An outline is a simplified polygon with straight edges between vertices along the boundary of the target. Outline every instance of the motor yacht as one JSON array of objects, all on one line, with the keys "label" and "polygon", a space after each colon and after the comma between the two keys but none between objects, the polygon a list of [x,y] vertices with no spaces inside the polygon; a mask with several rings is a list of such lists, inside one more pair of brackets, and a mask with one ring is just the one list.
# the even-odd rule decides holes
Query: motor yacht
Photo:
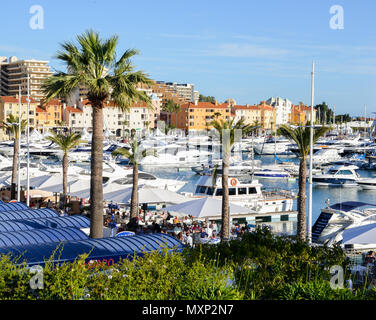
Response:
[{"label": "motor yacht", "polygon": [[256,154],[261,155],[271,155],[278,154],[280,155],[285,154],[289,154],[289,150],[288,149],[291,144],[291,143],[288,139],[282,138],[270,138],[265,141],[261,143],[256,143],[254,146],[254,150]]},{"label": "motor yacht", "polygon": [[358,186],[357,182],[360,177],[356,170],[359,169],[357,166],[352,165],[348,166],[340,165],[336,165],[331,167],[325,172],[320,174],[316,174],[312,176],[313,183],[317,186],[334,186],[351,187]]},{"label": "motor yacht", "polygon": [[[229,177],[228,181],[229,187],[229,202],[237,204],[249,208],[259,213],[280,212],[287,212],[293,210],[293,200],[295,196],[292,192],[287,190],[269,191],[262,190],[262,185],[258,180],[252,179],[241,180],[234,177]],[[209,176],[203,176],[198,179],[194,193],[184,193],[185,195],[197,198],[198,197],[211,197],[219,199],[222,199],[222,177],[217,177],[213,185],[213,178]]]},{"label": "motor yacht", "polygon": [[376,190],[376,178],[361,178],[357,180],[358,185],[364,190]]},{"label": "motor yacht", "polygon": [[140,163],[143,166],[170,167],[190,167],[196,165],[200,165],[203,163],[209,163],[210,160],[212,160],[213,153],[206,151],[193,149],[191,150],[181,146],[171,145],[173,146],[167,146],[157,150],[157,155],[148,155],[141,160]]},{"label": "motor yacht", "polygon": [[363,227],[366,230],[372,225],[376,224],[376,205],[368,203],[353,201],[348,201],[329,205],[329,200],[327,200],[327,206],[321,210],[321,213],[312,228],[312,242],[322,244],[332,245],[337,244],[341,245],[344,249],[363,249],[376,248],[376,242],[374,239],[372,243],[366,243],[369,241],[361,241],[358,237],[358,242],[355,237],[350,241],[352,231],[353,232],[361,232]]},{"label": "motor yacht", "polygon": [[319,165],[323,165],[331,163],[338,161],[343,160],[343,159],[339,154],[337,149],[333,148],[322,148],[313,154],[312,161],[313,165],[315,166]]}]

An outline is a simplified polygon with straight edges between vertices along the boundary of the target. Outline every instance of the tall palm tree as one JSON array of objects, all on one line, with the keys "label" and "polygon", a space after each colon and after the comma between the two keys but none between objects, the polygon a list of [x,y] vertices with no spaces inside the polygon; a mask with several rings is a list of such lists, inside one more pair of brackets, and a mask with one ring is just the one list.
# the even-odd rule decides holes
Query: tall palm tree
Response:
[{"label": "tall palm tree", "polygon": [[[18,139],[19,137],[19,117],[16,117],[11,113],[2,124],[4,129],[10,133],[13,137],[14,144],[13,155],[12,171],[11,186],[11,198],[13,201],[16,197],[16,186],[17,182],[18,164],[19,143]],[[27,120],[23,119],[25,120],[21,120],[21,132],[26,128],[27,124]],[[21,186],[17,186],[18,188]]]},{"label": "tall palm tree", "polygon": [[153,83],[143,71],[135,71],[131,58],[139,52],[134,49],[128,49],[121,56],[119,60],[116,59],[116,48],[118,41],[118,36],[113,36],[104,40],[99,37],[99,33],[90,30],[81,35],[77,36],[78,46],[71,42],[62,43],[62,51],[57,52],[57,58],[66,64],[68,72],[59,72],[46,79],[43,86],[47,102],[57,96],[67,96],[82,84],[88,91],[87,97],[93,109],[92,128],[91,170],[90,207],[91,214],[90,233],[91,238],[99,238],[103,237],[103,183],[102,179],[103,161],[103,109],[106,101],[111,98],[118,107],[125,112],[135,102],[144,102],[151,106],[151,101],[144,91],[137,90],[136,85],[142,83],[149,85]]},{"label": "tall palm tree", "polygon": [[63,199],[64,205],[66,204],[67,188],[68,180],[67,182],[69,160],[68,155],[70,150],[75,147],[82,143],[81,134],[75,133],[70,133],[64,134],[60,133],[58,134],[51,130],[52,135],[47,137],[46,139],[51,141],[57,145],[63,152],[62,166],[63,168]]},{"label": "tall palm tree", "polygon": [[132,163],[133,167],[133,172],[132,179],[133,177],[132,186],[131,204],[130,215],[130,226],[134,228],[137,226],[138,208],[138,171],[139,165],[141,160],[148,155],[156,155],[156,151],[152,149],[144,149],[140,147],[140,143],[135,136],[129,143],[131,148],[129,150],[124,148],[119,148],[112,152],[112,156],[122,155],[128,158],[131,163]]},{"label": "tall palm tree", "polygon": [[[307,159],[309,155],[310,151],[310,133],[311,128],[309,123],[304,127],[300,126],[295,128],[292,128],[287,125],[281,125],[278,130],[279,133],[288,139],[292,142],[297,144],[298,152],[298,156],[300,159],[299,172],[298,189],[298,201],[297,205],[298,213],[297,234],[298,238],[302,241],[306,241],[306,179]],[[328,127],[321,127],[317,129],[314,129],[313,138],[313,144],[331,128]]]},{"label": "tall palm tree", "polygon": [[218,133],[222,144],[222,218],[221,239],[224,240],[229,238],[229,225],[230,221],[229,206],[228,175],[229,171],[230,155],[232,147],[236,141],[236,135],[238,130],[241,130],[242,135],[246,135],[254,128],[250,125],[243,124],[245,120],[241,119],[237,122],[235,124],[233,119],[229,121],[219,120],[214,120],[211,124]]}]

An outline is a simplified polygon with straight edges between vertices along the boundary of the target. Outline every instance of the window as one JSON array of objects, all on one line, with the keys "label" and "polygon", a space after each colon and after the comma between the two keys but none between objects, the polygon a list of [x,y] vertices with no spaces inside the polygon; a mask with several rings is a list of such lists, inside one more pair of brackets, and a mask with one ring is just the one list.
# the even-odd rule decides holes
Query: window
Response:
[{"label": "window", "polygon": [[229,195],[236,195],[236,188],[229,188]]},{"label": "window", "polygon": [[207,190],[206,194],[207,192],[207,195],[213,195],[214,191],[214,187],[208,187]]},{"label": "window", "polygon": [[249,187],[248,189],[248,193],[251,194],[257,194],[256,188],[252,187]]},{"label": "window", "polygon": [[339,174],[346,175],[352,175],[352,172],[349,170],[341,170],[337,173]]},{"label": "window", "polygon": [[243,187],[245,188],[238,188],[238,195],[243,195],[247,194],[247,188]]},{"label": "window", "polygon": [[214,195],[218,196],[222,196],[222,192],[223,194],[222,189],[223,188],[219,188],[216,190],[216,194]]}]

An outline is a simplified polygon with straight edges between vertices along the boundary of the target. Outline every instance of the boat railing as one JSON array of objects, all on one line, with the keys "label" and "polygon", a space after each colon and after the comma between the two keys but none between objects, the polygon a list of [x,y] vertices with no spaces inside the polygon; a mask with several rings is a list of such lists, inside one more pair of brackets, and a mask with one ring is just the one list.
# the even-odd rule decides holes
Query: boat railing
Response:
[{"label": "boat railing", "polygon": [[296,198],[296,194],[293,192],[289,190],[277,189],[273,189],[269,190],[263,190],[263,195],[265,199],[280,199],[281,197],[295,198]]}]

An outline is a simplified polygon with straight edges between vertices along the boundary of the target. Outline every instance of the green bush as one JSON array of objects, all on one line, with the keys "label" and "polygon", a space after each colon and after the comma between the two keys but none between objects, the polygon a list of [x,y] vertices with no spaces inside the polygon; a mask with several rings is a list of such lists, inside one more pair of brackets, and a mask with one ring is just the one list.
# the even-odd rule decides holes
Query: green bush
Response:
[{"label": "green bush", "polygon": [[[24,264],[20,264],[6,256],[0,257],[0,299],[76,300],[80,299],[99,300],[197,300],[266,299],[307,300],[376,299],[376,290],[368,290],[365,285],[353,290],[347,289],[332,289],[329,283],[330,277],[329,270],[332,265],[340,265],[346,268],[347,263],[344,253],[340,248],[312,247],[293,238],[275,236],[265,229],[244,235],[241,240],[235,240],[214,245],[203,245],[190,249],[186,249],[182,253],[165,250],[146,253],[141,257],[135,256],[130,259],[125,259],[111,266],[105,264],[85,263],[90,252],[78,258],[75,262],[62,264],[57,266],[52,263],[52,256],[43,269],[43,289],[31,289],[29,281],[34,276]],[[60,246],[53,255],[58,259]]]}]

